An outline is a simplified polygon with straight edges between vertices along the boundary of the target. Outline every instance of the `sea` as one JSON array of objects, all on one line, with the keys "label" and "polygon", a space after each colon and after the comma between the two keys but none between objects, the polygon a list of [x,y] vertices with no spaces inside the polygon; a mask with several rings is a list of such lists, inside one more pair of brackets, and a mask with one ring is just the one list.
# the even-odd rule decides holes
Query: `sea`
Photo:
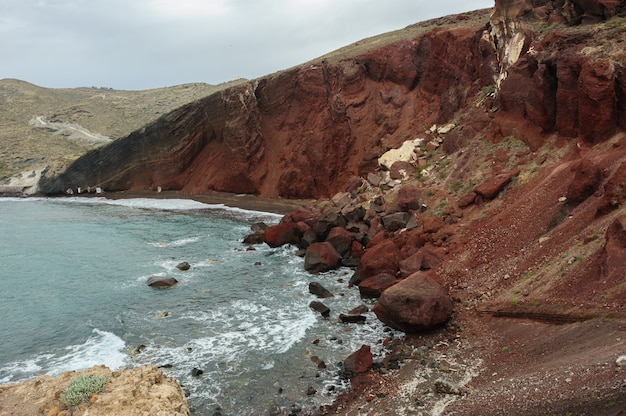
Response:
[{"label": "sea", "polygon": [[[370,345],[376,358],[383,354],[382,339],[394,335],[370,311],[364,324],[341,324],[337,315],[363,304],[371,308],[372,302],[360,298],[357,288],[347,288],[352,269],[342,269],[317,275],[307,273],[293,246],[271,248],[263,243],[250,249],[241,242],[253,223],[276,224],[280,215],[202,203],[185,199],[108,199],[104,197],[71,197],[63,198],[0,198],[0,385],[40,376],[102,365],[115,369],[154,364],[181,383],[193,415],[224,415],[309,414],[332,401],[350,385],[341,375],[341,362],[364,344]],[[315,297],[307,289],[313,280],[322,284],[336,296],[322,300],[332,311],[328,319],[308,308]],[[178,278],[180,284],[167,289],[154,289],[145,283],[152,275]],[[175,266],[186,261],[192,266],[185,272]],[[319,368],[315,360],[322,360],[327,368]]]}]

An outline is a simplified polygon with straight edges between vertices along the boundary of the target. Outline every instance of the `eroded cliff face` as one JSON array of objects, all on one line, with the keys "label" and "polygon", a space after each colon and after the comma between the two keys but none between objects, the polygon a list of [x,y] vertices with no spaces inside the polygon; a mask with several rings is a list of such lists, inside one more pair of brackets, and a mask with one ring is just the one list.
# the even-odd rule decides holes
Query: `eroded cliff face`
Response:
[{"label": "eroded cliff face", "polygon": [[483,28],[488,22],[487,10],[466,15],[465,19],[475,23],[447,29],[432,22],[426,31],[419,27],[405,29],[396,41],[355,54],[317,61],[233,87],[181,108],[110,146],[92,152],[80,159],[59,177],[41,181],[41,190],[45,193],[62,193],[68,188],[100,186],[109,191],[133,189],[175,189],[187,193],[205,193],[211,190],[258,194],[267,197],[318,197],[331,195],[342,188],[347,178],[374,170],[379,154],[430,127],[433,123],[448,121],[462,108],[470,104],[481,87],[491,84],[496,66],[492,47],[482,39]]},{"label": "eroded cliff face", "polygon": [[[567,1],[497,0],[493,12],[481,11],[433,21],[400,30],[391,42],[363,41],[365,46],[229,88],[167,114],[154,123],[106,147],[88,153],[57,178],[45,178],[39,183],[42,193],[61,193],[70,188],[99,186],[108,191],[131,190],[178,190],[185,194],[201,194],[214,191],[257,194],[266,197],[307,198],[328,197],[341,190],[351,176],[362,176],[377,168],[376,159],[387,150],[422,134],[434,123],[464,123],[447,145],[447,152],[458,150],[464,143],[481,137],[496,141],[509,135],[522,139],[535,151],[553,134],[591,144],[602,142],[626,125],[626,83],[623,18],[607,20],[625,11],[626,1],[609,0]],[[477,103],[487,98],[488,111],[477,111]]]},{"label": "eroded cliff face", "polygon": [[497,81],[499,113],[496,122],[504,135],[515,135],[524,139],[534,151],[538,149],[552,132],[564,137],[581,139],[589,144],[603,142],[618,130],[626,127],[624,118],[626,83],[625,73],[626,61],[623,19],[615,16],[626,11],[626,2],[614,0],[568,0],[564,1],[496,0],[491,20],[491,31],[500,64]]}]

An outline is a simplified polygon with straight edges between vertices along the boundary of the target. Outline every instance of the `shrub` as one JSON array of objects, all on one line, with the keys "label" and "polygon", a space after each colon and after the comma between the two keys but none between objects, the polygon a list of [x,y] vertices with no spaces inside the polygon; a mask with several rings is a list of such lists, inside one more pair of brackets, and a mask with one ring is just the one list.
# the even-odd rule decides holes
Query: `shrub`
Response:
[{"label": "shrub", "polygon": [[70,382],[66,387],[60,396],[60,400],[69,407],[73,407],[85,401],[88,401],[91,395],[99,393],[103,391],[104,387],[108,380],[106,376],[92,375],[80,375],[71,380]]}]

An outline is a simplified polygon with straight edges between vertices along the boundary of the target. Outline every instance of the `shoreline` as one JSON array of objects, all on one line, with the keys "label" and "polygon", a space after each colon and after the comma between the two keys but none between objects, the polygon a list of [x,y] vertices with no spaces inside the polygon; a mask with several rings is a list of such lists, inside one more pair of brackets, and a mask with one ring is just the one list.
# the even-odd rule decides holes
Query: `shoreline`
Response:
[{"label": "shoreline", "polygon": [[[121,191],[117,192],[105,192],[100,194],[90,193],[85,193],[70,195],[64,195],[52,196],[40,195],[18,196],[21,198],[44,197],[54,198],[77,197],[91,198],[96,197],[100,197],[113,200],[138,198],[161,199],[185,199],[207,204],[221,204],[227,207],[283,215],[288,214],[294,210],[303,206],[313,204],[317,200],[309,199],[262,198],[249,194],[240,194],[221,192],[212,192],[208,194],[182,194],[177,191],[165,191],[161,192],[141,191]],[[0,198],[11,198],[17,197],[13,195],[0,195]]]}]

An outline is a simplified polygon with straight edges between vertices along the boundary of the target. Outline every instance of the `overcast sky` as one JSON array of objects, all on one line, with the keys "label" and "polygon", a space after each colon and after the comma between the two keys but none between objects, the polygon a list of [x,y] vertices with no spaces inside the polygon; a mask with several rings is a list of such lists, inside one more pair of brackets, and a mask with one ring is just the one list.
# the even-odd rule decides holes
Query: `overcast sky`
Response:
[{"label": "overcast sky", "polygon": [[206,0],[0,0],[0,78],[17,78],[40,86],[54,88],[91,86],[133,90],[162,87],[194,82],[217,84],[241,77],[252,79],[305,62],[367,37],[402,28],[427,19],[494,6],[492,0]]}]

